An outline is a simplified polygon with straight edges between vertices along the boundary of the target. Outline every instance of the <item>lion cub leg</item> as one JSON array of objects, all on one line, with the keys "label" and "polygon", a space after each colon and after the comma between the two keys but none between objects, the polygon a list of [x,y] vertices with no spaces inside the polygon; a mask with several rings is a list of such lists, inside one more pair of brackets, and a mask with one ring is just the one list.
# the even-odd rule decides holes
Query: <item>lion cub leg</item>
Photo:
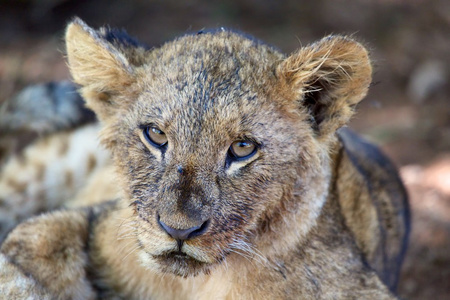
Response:
[{"label": "lion cub leg", "polygon": [[86,270],[88,263],[88,257],[85,251],[89,234],[88,210],[73,210],[69,211],[59,211],[31,219],[21,224],[8,235],[0,249],[0,292],[8,299],[95,299],[94,291],[87,279]]}]

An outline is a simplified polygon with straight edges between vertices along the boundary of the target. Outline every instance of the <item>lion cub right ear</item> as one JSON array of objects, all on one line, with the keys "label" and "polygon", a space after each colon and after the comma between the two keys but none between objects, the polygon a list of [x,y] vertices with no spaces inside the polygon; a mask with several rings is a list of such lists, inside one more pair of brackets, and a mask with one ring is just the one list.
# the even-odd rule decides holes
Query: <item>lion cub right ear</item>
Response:
[{"label": "lion cub right ear", "polygon": [[[94,110],[100,119],[104,119],[115,113],[118,106],[126,105],[131,97],[126,97],[127,90],[135,81],[136,65],[132,65],[126,55],[127,48],[135,47],[134,43],[124,43],[117,37],[117,33],[103,27],[97,31],[91,28],[87,25],[79,18],[75,18],[68,26],[66,32],[66,44],[69,67],[74,80],[76,83],[82,86],[81,93],[87,102],[87,106]],[[117,95],[123,95],[118,99],[110,100]]]},{"label": "lion cub right ear", "polygon": [[279,93],[283,96],[285,105],[294,109],[303,108],[309,115],[309,119],[318,139],[325,141],[330,139],[338,129],[346,124],[354,113],[354,107],[366,95],[371,79],[372,68],[367,50],[360,44],[350,38],[342,36],[329,36],[311,45],[301,48],[279,64],[276,70],[279,81]]}]

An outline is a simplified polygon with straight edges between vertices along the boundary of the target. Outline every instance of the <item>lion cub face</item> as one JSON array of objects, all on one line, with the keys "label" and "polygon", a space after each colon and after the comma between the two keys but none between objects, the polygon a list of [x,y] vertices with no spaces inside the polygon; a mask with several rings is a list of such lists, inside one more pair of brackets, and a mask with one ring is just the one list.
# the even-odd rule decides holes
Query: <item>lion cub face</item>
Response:
[{"label": "lion cub face", "polygon": [[155,270],[187,276],[204,272],[231,256],[251,257],[296,246],[313,225],[327,196],[329,170],[328,152],[336,130],[347,122],[352,113],[352,107],[365,95],[370,79],[370,66],[365,49],[352,40],[340,37],[330,37],[299,51],[287,58],[270,47],[228,31],[220,31],[182,37],[157,49],[147,50],[134,41],[116,32],[103,29],[95,32],[80,20],[75,20],[68,28],[66,37],[69,61],[74,79],[83,87],[82,92],[88,104],[97,114],[104,126],[102,140],[113,154],[125,196],[134,214],[128,225],[139,245],[139,255],[143,264]]}]

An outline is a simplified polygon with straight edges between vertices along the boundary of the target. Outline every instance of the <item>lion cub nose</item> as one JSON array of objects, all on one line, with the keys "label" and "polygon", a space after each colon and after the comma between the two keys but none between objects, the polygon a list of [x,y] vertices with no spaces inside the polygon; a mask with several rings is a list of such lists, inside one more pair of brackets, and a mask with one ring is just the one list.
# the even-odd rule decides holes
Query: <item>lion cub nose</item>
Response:
[{"label": "lion cub nose", "polygon": [[169,226],[162,221],[158,217],[158,222],[165,232],[173,238],[179,241],[184,241],[203,234],[206,230],[208,226],[209,221],[205,221],[203,224],[186,229],[176,229]]}]

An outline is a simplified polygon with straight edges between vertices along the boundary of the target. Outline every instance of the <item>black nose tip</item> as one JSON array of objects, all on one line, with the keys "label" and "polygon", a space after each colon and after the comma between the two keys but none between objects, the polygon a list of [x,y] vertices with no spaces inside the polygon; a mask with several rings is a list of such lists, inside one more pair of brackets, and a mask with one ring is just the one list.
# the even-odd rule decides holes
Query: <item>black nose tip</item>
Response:
[{"label": "black nose tip", "polygon": [[179,241],[184,241],[203,234],[206,230],[208,226],[209,222],[210,221],[205,221],[203,224],[186,229],[176,229],[171,227],[166,224],[158,217],[158,222],[164,231],[168,234],[173,238]]}]

